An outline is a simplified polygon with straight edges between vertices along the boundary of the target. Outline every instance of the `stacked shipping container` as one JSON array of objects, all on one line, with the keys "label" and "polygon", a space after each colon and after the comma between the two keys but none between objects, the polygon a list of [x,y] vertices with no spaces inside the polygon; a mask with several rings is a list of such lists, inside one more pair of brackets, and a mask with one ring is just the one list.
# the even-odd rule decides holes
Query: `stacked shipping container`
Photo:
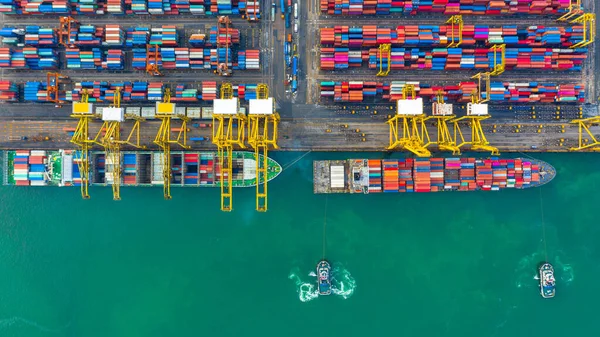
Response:
[{"label": "stacked shipping container", "polygon": [[[376,82],[368,82],[354,81],[346,82],[322,81],[320,85],[321,89],[321,98],[325,100],[331,99],[335,102],[356,102],[380,100],[395,101],[402,98],[402,89],[406,83],[414,85],[418,96],[426,98],[433,98],[440,90],[449,101],[464,102],[470,102],[472,93],[479,85],[474,82],[461,82],[457,85],[435,86],[418,82],[392,81],[391,84]],[[583,84],[565,84],[530,82],[519,83],[509,82],[494,82],[490,82],[490,102],[506,102],[529,103],[533,102],[546,103],[577,102],[582,103],[585,99],[585,88]],[[485,91],[481,97],[487,98]]]},{"label": "stacked shipping container", "polygon": [[257,2],[248,8],[247,1],[231,0],[107,0],[103,1],[91,0],[73,0],[69,1],[63,0],[0,0],[0,12],[8,14],[47,15],[53,14],[58,15],[100,15],[106,13],[112,14],[167,15],[176,15],[189,13],[196,15],[239,15],[251,11],[260,17],[260,7]]},{"label": "stacked shipping container", "polygon": [[[376,47],[381,44],[388,43],[397,46],[444,47],[453,42],[458,42],[461,35],[455,25],[453,34],[451,25],[404,25],[391,28],[372,26],[360,26],[356,27],[344,26],[329,27],[320,29],[320,42],[322,46],[360,48]],[[511,47],[542,47],[546,46],[559,47],[569,47],[582,41],[584,31],[583,26],[578,25],[567,27],[549,27],[538,25],[525,26],[509,25],[498,26],[478,25],[463,25],[461,46],[485,46],[495,44],[505,44]]]},{"label": "stacked shipping container", "polygon": [[[506,188],[526,188],[533,184],[539,183],[541,178],[539,165],[530,161],[521,159],[502,159],[448,158],[421,158],[411,159],[404,159],[368,160],[369,178],[369,193],[384,192],[427,192],[450,191],[498,190]],[[383,179],[379,172],[383,171]]]},{"label": "stacked shipping container", "polygon": [[320,6],[322,14],[335,15],[373,15],[408,14],[413,15],[419,13],[442,13],[446,15],[464,14],[469,15],[497,15],[520,14],[560,14],[566,12],[570,4],[570,0],[523,0],[515,1],[493,0],[391,0],[320,0]]}]

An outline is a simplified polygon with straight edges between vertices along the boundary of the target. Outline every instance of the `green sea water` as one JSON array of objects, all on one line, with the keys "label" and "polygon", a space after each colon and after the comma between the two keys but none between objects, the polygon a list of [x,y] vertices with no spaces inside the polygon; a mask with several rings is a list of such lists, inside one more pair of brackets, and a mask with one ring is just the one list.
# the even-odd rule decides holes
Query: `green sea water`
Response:
[{"label": "green sea water", "polygon": [[[219,212],[219,189],[173,189],[173,200],[163,201],[161,188],[122,188],[122,202],[112,202],[111,188],[90,188],[92,200],[81,200],[77,189],[0,187],[0,337],[75,336],[79,337],[230,336],[422,336],[598,336],[596,305],[599,301],[600,257],[598,246],[600,232],[596,212],[600,204],[600,157],[593,154],[547,154],[535,156],[554,165],[558,172],[556,179],[541,189],[455,193],[346,195],[312,195],[312,159],[343,159],[357,154],[310,154],[291,166],[269,185],[269,210],[265,215],[254,211],[254,189],[235,189],[233,213]],[[323,234],[326,217],[326,257],[333,263],[346,294],[319,298],[304,302],[300,300],[299,286],[315,280],[309,274],[323,254]],[[537,264],[547,257],[556,266],[557,296],[551,300],[541,299],[535,278]],[[285,167],[302,153],[275,153],[271,155]],[[382,154],[368,154],[374,159]],[[540,211],[540,194],[544,211]]]}]

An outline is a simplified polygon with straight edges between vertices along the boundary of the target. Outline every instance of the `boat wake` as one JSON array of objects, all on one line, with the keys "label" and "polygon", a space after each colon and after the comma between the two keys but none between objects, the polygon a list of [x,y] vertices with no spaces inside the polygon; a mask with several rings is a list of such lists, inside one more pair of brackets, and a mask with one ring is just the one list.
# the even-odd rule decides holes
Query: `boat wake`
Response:
[{"label": "boat wake", "polygon": [[[348,270],[340,266],[334,266],[331,276],[332,293],[345,299],[347,299],[352,296],[356,288],[356,282]],[[289,279],[294,281],[300,301],[307,302],[319,297],[316,281],[314,279],[317,275],[313,270],[307,275],[313,279],[308,282],[306,282],[299,277],[300,272],[299,268],[294,268],[288,277]]]},{"label": "boat wake", "polygon": [[[10,318],[0,319],[0,329],[10,328],[16,326],[29,326],[33,327],[42,332],[51,333],[60,333],[65,329],[52,329],[44,326],[34,321],[29,320],[24,318],[15,316]],[[69,322],[65,328],[71,324]]]},{"label": "boat wake", "polygon": [[[517,288],[535,288],[540,286],[535,280],[540,280],[536,272],[540,264],[544,260],[544,256],[542,253],[536,252],[521,258],[515,271],[516,279],[515,284]],[[560,280],[560,285],[568,285],[574,281],[574,273],[571,265],[567,264],[561,262],[560,251],[554,258],[550,257],[550,259],[556,271],[556,275]]]}]

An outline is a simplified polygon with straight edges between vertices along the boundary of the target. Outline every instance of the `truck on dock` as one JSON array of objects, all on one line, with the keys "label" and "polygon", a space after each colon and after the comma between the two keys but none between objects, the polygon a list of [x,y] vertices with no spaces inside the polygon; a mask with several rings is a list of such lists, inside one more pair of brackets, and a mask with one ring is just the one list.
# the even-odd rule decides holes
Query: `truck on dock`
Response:
[{"label": "truck on dock", "polygon": [[210,139],[207,137],[191,137],[190,140],[191,141],[198,142],[203,141],[207,141]]}]

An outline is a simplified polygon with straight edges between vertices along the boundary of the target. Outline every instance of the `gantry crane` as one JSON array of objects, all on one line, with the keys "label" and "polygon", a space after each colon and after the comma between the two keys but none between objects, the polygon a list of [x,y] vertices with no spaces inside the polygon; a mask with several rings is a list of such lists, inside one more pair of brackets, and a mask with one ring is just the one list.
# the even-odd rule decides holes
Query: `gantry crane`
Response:
[{"label": "gantry crane", "polygon": [[278,125],[280,118],[278,113],[274,111],[274,99],[269,97],[268,86],[265,84],[257,84],[257,99],[250,99],[249,104],[248,127],[248,142],[255,151],[256,169],[256,210],[263,212],[267,211],[267,199],[268,191],[267,187],[268,179],[268,150],[270,145],[275,149],[279,148],[277,141]]},{"label": "gantry crane", "polygon": [[[114,95],[114,101],[111,106],[102,110],[102,116],[103,124],[101,128],[105,133],[100,143],[104,147],[106,154],[106,165],[112,175],[113,200],[120,200],[120,189],[122,173],[121,156],[121,146],[125,144],[140,149],[145,149],[146,147],[140,144],[140,122],[145,119],[135,115],[125,114],[124,109],[120,105],[121,95],[120,88],[116,88]],[[134,125],[125,141],[121,139],[121,124],[126,119],[134,119]]]},{"label": "gantry crane", "polygon": [[[496,76],[497,76],[501,74],[505,71],[505,65],[506,45],[504,44],[501,44],[497,45],[493,45],[490,49],[493,53],[493,61],[494,61],[492,70],[489,75]],[[497,55],[500,54],[499,56]]]},{"label": "gantry crane", "polygon": [[[415,86],[411,84],[405,84],[403,88],[403,98],[397,101],[397,114],[386,122],[390,127],[390,142],[387,148],[389,150],[399,147],[406,149],[420,157],[427,157],[431,156],[431,152],[427,149],[427,145],[431,142],[425,122],[426,118],[423,112],[423,101],[421,97],[416,98]],[[398,120],[402,120],[402,125],[400,126]],[[402,133],[400,137],[400,128]]]},{"label": "gantry crane", "polygon": [[73,18],[69,16],[59,17],[59,25],[57,30],[58,40],[59,44],[68,47],[74,47],[73,41],[75,41],[75,34],[77,34],[76,28],[78,27],[79,22]]},{"label": "gantry crane", "polygon": [[[389,44],[380,44],[378,48],[379,54],[379,70],[376,76],[388,76],[389,73],[391,69],[391,44],[387,43]],[[386,62],[384,68],[384,59],[385,57]]]},{"label": "gantry crane", "polygon": [[[499,155],[499,150],[495,147],[491,146],[486,137],[481,124],[482,121],[491,117],[488,112],[488,104],[484,104],[480,94],[473,92],[471,98],[472,102],[467,104],[467,115],[451,120],[454,127],[454,142],[459,149],[466,145],[471,145],[471,150],[476,151],[490,151],[492,155]],[[461,129],[460,124],[466,122],[470,125],[471,131],[471,139],[467,142]],[[487,98],[489,101],[489,91]]]},{"label": "gantry crane", "polygon": [[[223,40],[226,42],[222,42],[223,39],[217,38],[217,48],[225,48],[226,52],[225,57],[225,61],[221,63],[218,63],[218,67],[215,72],[221,76],[227,77],[232,75],[232,71],[229,67],[229,53],[232,42],[232,36],[231,38],[229,27],[230,29],[231,21],[228,16],[219,16],[218,21],[218,29],[225,27],[225,32],[226,38]],[[217,57],[218,60],[218,54]]]},{"label": "gantry crane", "polygon": [[89,182],[89,173],[90,173],[88,156],[90,147],[97,142],[96,138],[90,140],[89,133],[89,121],[97,117],[93,112],[93,106],[88,101],[89,96],[86,88],[82,92],[80,102],[74,102],[72,105],[72,112],[71,117],[78,119],[78,123],[74,133],[70,142],[79,146],[79,158],[74,158],[77,162],[81,178],[81,192],[83,199],[88,199],[90,198],[88,190]]},{"label": "gantry crane", "polygon": [[[475,102],[479,104],[484,103],[490,100],[491,88],[491,73],[487,72],[481,72],[471,77],[471,79],[478,79],[478,86],[477,90],[473,91],[472,96],[472,102]],[[482,97],[483,87],[485,85],[485,98]]]},{"label": "gantry crane", "polygon": [[[179,145],[182,149],[187,149],[192,148],[187,145],[187,124],[190,119],[183,115],[175,115],[176,108],[175,104],[170,102],[171,96],[170,88],[166,88],[164,92],[163,102],[156,102],[156,118],[161,119],[161,124],[154,141],[162,150],[162,155],[161,160],[162,168],[163,184],[164,198],[168,200],[172,198],[170,192],[170,186],[172,178],[171,165],[171,144]],[[171,139],[171,121],[173,117],[179,117],[182,121],[182,125],[179,131],[176,139]]]},{"label": "gantry crane", "polygon": [[[436,102],[433,102],[432,107],[432,116],[427,117],[426,120],[434,120],[437,128],[437,136],[436,143],[440,151],[450,151],[454,155],[460,155],[460,150],[453,138],[447,123],[455,117],[453,113],[453,105],[444,102],[444,94],[442,90],[439,90],[436,94]],[[426,146],[433,144],[434,143],[430,141]]]},{"label": "gantry crane", "polygon": [[[218,157],[220,172],[221,206],[222,211],[232,211],[232,183],[233,149],[236,145],[241,148],[245,148],[245,125],[247,118],[244,114],[240,112],[238,100],[233,94],[233,89],[231,83],[222,83],[220,91],[220,99],[213,100],[213,107],[212,142],[218,147]],[[234,124],[237,124],[234,130]]]},{"label": "gantry crane", "polygon": [[571,21],[571,23],[579,23],[583,24],[583,40],[580,42],[570,47],[571,48],[575,48],[584,47],[594,42],[596,33],[596,24],[595,20],[596,18],[595,14],[591,13],[586,13]]},{"label": "gantry crane", "polygon": [[49,102],[53,102],[56,107],[60,107],[63,102],[60,98],[60,84],[70,77],[64,76],[59,73],[53,72],[47,72],[46,101]]},{"label": "gantry crane", "polygon": [[[590,150],[595,152],[600,151],[600,142],[593,134],[590,129],[591,126],[597,126],[600,122],[600,116],[590,117],[592,118],[578,119],[574,120],[570,123],[578,125],[578,146],[570,148],[570,151],[578,151],[586,149]],[[584,131],[587,135],[587,138],[584,134]]]},{"label": "gantry crane", "polygon": [[146,66],[145,68],[146,72],[152,76],[163,76],[159,69],[159,46],[155,45],[147,44],[146,47]]},{"label": "gantry crane", "polygon": [[571,0],[569,5],[568,12],[563,15],[556,20],[559,21],[567,21],[572,18],[578,15],[580,15],[584,13],[583,8],[581,4],[581,0]]},{"label": "gantry crane", "polygon": [[[464,23],[463,20],[462,15],[453,15],[445,22],[451,24],[451,28],[450,35],[451,42],[447,46],[447,48],[458,47],[462,44],[463,40],[463,27]],[[458,34],[456,36],[456,30],[458,30]]]}]

